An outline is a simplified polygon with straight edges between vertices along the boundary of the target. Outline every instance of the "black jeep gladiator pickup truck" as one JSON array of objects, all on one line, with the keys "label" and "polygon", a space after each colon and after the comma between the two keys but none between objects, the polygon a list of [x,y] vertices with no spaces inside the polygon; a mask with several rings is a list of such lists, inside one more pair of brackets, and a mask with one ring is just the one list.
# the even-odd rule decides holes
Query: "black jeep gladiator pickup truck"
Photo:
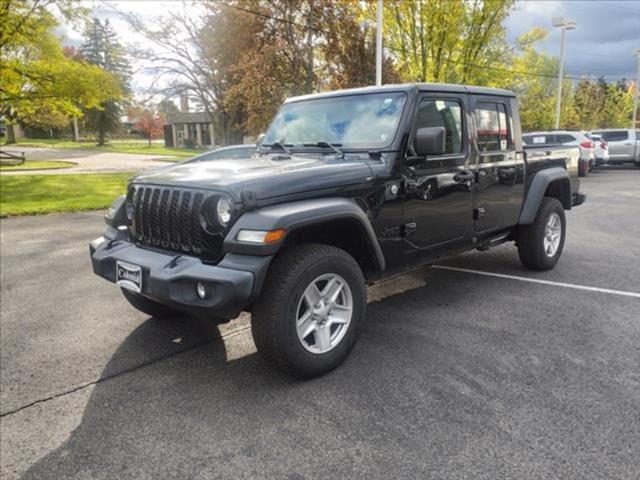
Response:
[{"label": "black jeep gladiator pickup truck", "polygon": [[516,97],[511,91],[440,84],[413,84],[363,88],[298,97],[287,100],[280,108],[254,155],[245,159],[202,161],[195,159],[132,177],[126,194],[116,200],[107,214],[104,235],[91,242],[90,251],[94,273],[118,285],[132,306],[154,317],[182,312],[224,322],[247,310],[252,314],[252,333],[259,353],[279,367],[303,378],[319,375],[339,365],[353,347],[366,314],[366,284],[422,266],[442,256],[514,241],[524,267],[539,270],[552,269],[562,252],[566,231],[565,211],[586,200],[578,188],[578,152],[568,148],[523,149]]}]

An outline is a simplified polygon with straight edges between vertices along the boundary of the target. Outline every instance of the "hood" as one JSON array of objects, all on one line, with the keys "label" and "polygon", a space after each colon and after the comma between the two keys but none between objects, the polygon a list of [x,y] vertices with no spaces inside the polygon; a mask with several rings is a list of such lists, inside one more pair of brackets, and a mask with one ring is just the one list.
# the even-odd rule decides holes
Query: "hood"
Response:
[{"label": "hood", "polygon": [[366,161],[342,159],[299,156],[256,155],[248,158],[227,160],[214,160],[198,162],[186,162],[157,170],[144,171],[133,177],[132,182],[139,184],[150,184],[223,191],[240,196],[242,191],[253,191],[258,201],[279,196],[365,183],[373,175]]}]

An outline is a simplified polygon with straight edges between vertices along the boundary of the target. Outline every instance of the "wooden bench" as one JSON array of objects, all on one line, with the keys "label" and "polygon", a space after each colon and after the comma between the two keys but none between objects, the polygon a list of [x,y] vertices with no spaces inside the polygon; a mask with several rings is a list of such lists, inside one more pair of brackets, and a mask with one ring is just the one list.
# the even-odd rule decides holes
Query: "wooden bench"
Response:
[{"label": "wooden bench", "polygon": [[9,152],[3,149],[0,149],[0,164],[5,165],[20,165],[24,164],[25,160],[25,152]]}]

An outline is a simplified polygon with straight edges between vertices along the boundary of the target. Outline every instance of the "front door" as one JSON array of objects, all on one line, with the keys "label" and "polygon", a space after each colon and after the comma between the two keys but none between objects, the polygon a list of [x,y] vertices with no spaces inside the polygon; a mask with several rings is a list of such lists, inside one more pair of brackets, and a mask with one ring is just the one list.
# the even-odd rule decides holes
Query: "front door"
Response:
[{"label": "front door", "polygon": [[467,95],[429,94],[421,98],[417,108],[408,148],[408,155],[415,155],[415,133],[417,129],[425,127],[444,127],[446,134],[445,154],[427,157],[417,166],[403,167],[403,210],[404,246],[405,250],[429,250],[450,245],[468,238],[472,230],[473,187],[474,179],[468,145]]},{"label": "front door", "polygon": [[478,96],[473,99],[476,133],[477,157],[477,180],[474,210],[475,228],[476,232],[488,232],[502,229],[514,224],[519,210],[520,192],[523,182],[523,162],[521,154],[517,155],[514,143],[513,127],[509,98]]}]

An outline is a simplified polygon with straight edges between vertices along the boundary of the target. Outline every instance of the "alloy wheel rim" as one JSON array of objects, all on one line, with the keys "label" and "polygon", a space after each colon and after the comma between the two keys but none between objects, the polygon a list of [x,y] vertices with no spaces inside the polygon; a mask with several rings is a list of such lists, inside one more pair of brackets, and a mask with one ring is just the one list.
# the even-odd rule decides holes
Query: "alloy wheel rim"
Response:
[{"label": "alloy wheel rim", "polygon": [[319,276],[307,286],[298,304],[296,312],[296,330],[299,341],[308,352],[315,354],[324,354],[335,348],[343,339],[347,331],[353,315],[353,298],[351,290],[344,278],[337,274],[329,273]]},{"label": "alloy wheel rim", "polygon": [[549,217],[546,223],[543,241],[543,245],[545,253],[548,257],[553,257],[557,252],[560,245],[562,234],[562,223],[559,215],[554,212]]}]

